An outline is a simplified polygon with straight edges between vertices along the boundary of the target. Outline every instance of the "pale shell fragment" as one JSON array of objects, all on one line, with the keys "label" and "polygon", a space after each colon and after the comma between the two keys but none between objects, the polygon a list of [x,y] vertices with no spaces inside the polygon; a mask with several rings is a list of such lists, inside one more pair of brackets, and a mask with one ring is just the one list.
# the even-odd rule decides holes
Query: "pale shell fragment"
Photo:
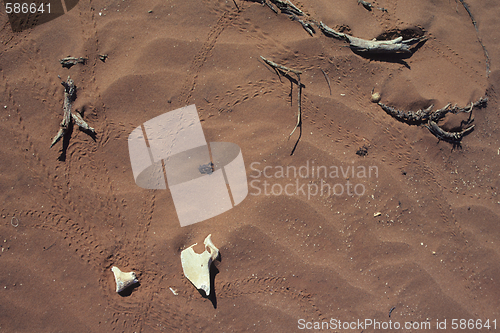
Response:
[{"label": "pale shell fragment", "polygon": [[381,96],[380,93],[376,92],[377,93],[372,93],[371,98],[370,98],[373,103],[377,103],[381,100]]},{"label": "pale shell fragment", "polygon": [[135,273],[133,272],[122,272],[118,267],[114,266],[111,269],[114,274],[116,285],[116,292],[119,293],[121,292],[130,286],[134,284],[138,283],[138,281]]},{"label": "pale shell fragment", "polygon": [[181,262],[184,274],[189,281],[198,289],[203,290],[208,297],[210,294],[210,268],[212,261],[218,257],[219,251],[214,245],[211,240],[211,235],[208,235],[204,241],[205,251],[200,254],[194,253],[193,247],[197,244],[194,244],[181,252]]},{"label": "pale shell fragment", "polygon": [[169,286],[170,291],[176,296],[178,295],[178,292],[174,289],[170,287]]}]

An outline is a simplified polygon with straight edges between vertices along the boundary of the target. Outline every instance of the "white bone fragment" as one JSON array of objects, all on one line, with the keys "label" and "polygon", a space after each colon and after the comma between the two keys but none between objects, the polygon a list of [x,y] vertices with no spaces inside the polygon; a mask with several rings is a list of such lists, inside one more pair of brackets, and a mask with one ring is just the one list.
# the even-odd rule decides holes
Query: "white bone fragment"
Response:
[{"label": "white bone fragment", "polygon": [[193,247],[197,244],[194,244],[181,252],[181,262],[184,274],[189,281],[198,289],[203,290],[208,297],[210,294],[210,268],[212,261],[218,257],[219,251],[214,245],[211,240],[211,235],[208,235],[204,241],[205,251],[200,254],[194,253]]},{"label": "white bone fragment", "polygon": [[130,286],[136,283],[138,283],[138,281],[134,272],[122,272],[118,267],[114,266],[111,269],[114,274],[115,279],[116,283],[116,291],[117,293],[121,292]]}]

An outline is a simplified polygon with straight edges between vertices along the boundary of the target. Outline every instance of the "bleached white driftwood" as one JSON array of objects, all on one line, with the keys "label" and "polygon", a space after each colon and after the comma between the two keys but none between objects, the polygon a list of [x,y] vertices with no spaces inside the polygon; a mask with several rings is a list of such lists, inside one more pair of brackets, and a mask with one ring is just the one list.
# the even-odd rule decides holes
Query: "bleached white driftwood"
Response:
[{"label": "bleached white driftwood", "polygon": [[413,38],[404,41],[402,36],[391,40],[367,40],[351,36],[337,31],[327,26],[321,21],[319,26],[322,32],[327,36],[339,39],[343,39],[349,42],[351,49],[358,52],[373,53],[411,53],[410,46],[424,40],[425,37]]}]

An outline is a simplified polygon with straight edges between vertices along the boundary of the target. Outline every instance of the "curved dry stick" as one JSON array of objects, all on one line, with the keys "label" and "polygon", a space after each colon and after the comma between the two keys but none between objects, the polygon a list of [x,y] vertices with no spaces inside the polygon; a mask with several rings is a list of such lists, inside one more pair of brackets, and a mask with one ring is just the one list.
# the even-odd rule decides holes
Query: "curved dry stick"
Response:
[{"label": "curved dry stick", "polygon": [[325,78],[329,88],[330,95],[332,95],[331,89],[330,80],[328,76],[324,70],[322,68],[321,70]]},{"label": "curved dry stick", "polygon": [[439,139],[450,142],[460,142],[463,137],[474,129],[475,125],[472,125],[459,132],[449,132],[444,130],[440,127],[439,127],[435,121],[429,119],[428,124],[425,125],[433,135],[434,135]]},{"label": "curved dry stick", "polygon": [[300,78],[300,74],[302,74],[302,72],[276,63],[267,59],[262,56],[260,56],[263,61],[269,65],[274,68],[282,71],[286,74],[290,72],[294,73],[297,77],[298,91],[298,105],[297,122],[294,128],[289,135],[288,140],[299,126],[300,128],[300,134],[298,139],[291,153],[292,156],[294,152],[301,137],[302,133],[302,128],[301,123],[302,125],[301,114],[302,112],[301,107],[301,98],[302,86]]},{"label": "curved dry stick", "polygon": [[467,12],[475,28],[476,32],[477,38],[483,50],[486,60],[486,71],[487,77],[489,77],[490,71],[490,60],[489,55],[485,46],[482,42],[482,39],[480,38],[479,31],[477,25],[477,23],[474,18],[467,4],[464,0],[459,0]]},{"label": "curved dry stick", "polygon": [[[298,127],[300,126],[301,128],[301,95],[302,87],[299,74],[296,74],[298,79],[298,105],[297,122],[294,128],[290,134],[289,135],[288,139],[290,138],[297,128]],[[292,153],[293,155],[293,150]]]}]

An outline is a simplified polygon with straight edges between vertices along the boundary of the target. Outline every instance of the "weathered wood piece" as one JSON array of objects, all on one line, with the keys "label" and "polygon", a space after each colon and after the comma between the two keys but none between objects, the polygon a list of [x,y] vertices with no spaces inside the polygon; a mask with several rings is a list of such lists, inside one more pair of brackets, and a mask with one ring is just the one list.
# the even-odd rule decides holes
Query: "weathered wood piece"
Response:
[{"label": "weathered wood piece", "polygon": [[63,67],[68,68],[72,67],[74,65],[79,64],[77,63],[85,64],[88,59],[86,58],[81,57],[77,58],[73,57],[68,57],[60,60],[60,64],[61,63]]},{"label": "weathered wood piece", "polygon": [[322,32],[327,36],[348,41],[351,49],[358,52],[369,53],[411,53],[411,46],[426,39],[426,37],[412,38],[404,41],[402,36],[391,40],[367,40],[351,36],[337,31],[327,26],[322,22],[320,22],[319,27]]},{"label": "weathered wood piece", "polygon": [[[452,106],[450,102],[444,107],[435,111],[432,111],[433,105],[431,105],[425,109],[421,109],[416,111],[402,111],[386,105],[380,102],[377,103],[381,108],[394,118],[409,124],[420,125],[424,124],[428,128],[431,133],[440,139],[450,142],[459,142],[464,136],[472,131],[475,125],[471,125],[473,121],[471,118],[473,108],[485,106],[489,98],[481,98],[464,109],[456,105]],[[441,119],[448,113],[461,113],[459,112],[471,113],[468,120],[465,124],[465,128],[463,130],[455,132],[449,132],[442,129],[437,123]]]},{"label": "weathered wood piece", "polygon": [[72,120],[81,128],[95,134],[95,130],[86,123],[83,119],[79,113],[72,113],[72,103],[76,97],[76,87],[73,80],[68,76],[66,82],[62,81],[61,84],[64,86],[65,90],[63,108],[64,113],[63,118],[60,124],[60,128],[58,132],[51,142],[50,149],[64,136],[70,125]]},{"label": "weathered wood piece", "polygon": [[387,113],[398,120],[413,124],[419,124],[428,119],[432,109],[434,105],[430,105],[427,109],[420,109],[416,111],[402,111],[386,105],[380,102],[376,103]]}]

